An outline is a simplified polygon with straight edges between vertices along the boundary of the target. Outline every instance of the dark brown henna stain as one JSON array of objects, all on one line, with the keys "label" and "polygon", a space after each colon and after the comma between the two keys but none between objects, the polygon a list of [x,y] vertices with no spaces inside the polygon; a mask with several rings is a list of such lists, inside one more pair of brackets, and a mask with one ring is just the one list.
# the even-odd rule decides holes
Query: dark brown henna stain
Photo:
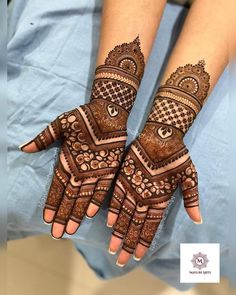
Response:
[{"label": "dark brown henna stain", "polygon": [[[165,84],[160,87],[157,92],[152,109],[142,132],[139,136],[133,143],[128,154],[123,162],[118,179],[118,184],[115,189],[111,202],[110,211],[119,215],[115,225],[113,234],[124,238],[123,247],[128,253],[133,253],[138,243],[140,243],[146,247],[149,247],[157,230],[169,201],[177,187],[180,183],[183,193],[184,207],[189,208],[194,207],[199,205],[197,172],[189,156],[188,151],[183,141],[183,137],[193,122],[206,99],[210,85],[209,83],[210,77],[204,68],[204,62],[200,61],[197,65],[188,65],[180,67],[172,74]],[[122,192],[117,193],[120,185],[133,201],[127,203],[127,197],[119,198]],[[126,210],[125,212],[122,205],[126,202]],[[144,209],[141,215],[140,208]]]},{"label": "dark brown henna stain", "polygon": [[133,105],[139,85],[143,75],[145,66],[144,57],[141,51],[139,36],[135,40],[129,43],[124,43],[115,47],[112,51],[110,51],[104,65],[98,66],[95,72],[95,78],[92,93],[92,99],[105,99],[111,102],[107,107],[107,111],[111,117],[116,117],[119,113],[118,105],[129,113]]},{"label": "dark brown henna stain", "polygon": [[[56,170],[54,175],[52,189],[50,190],[46,208],[53,208],[58,211],[54,221],[64,224],[70,219],[79,223],[82,221],[90,202],[100,207],[102,204],[112,181],[120,165],[123,156],[127,135],[126,127],[129,113],[131,111],[144,70],[144,57],[141,51],[139,37],[131,42],[119,45],[109,52],[104,64],[96,68],[94,81],[91,93],[91,101],[85,105],[66,112],[62,114],[47,128],[38,136],[34,139],[39,151],[45,148],[56,138],[62,137],[63,141],[60,158],[64,169],[70,176],[63,185],[65,179],[62,174]],[[83,183],[93,178],[97,180],[89,185]],[[59,174],[62,179],[59,179]]]},{"label": "dark brown henna stain", "polygon": [[52,210],[57,211],[64,193],[66,186],[69,180],[69,176],[67,172],[65,171],[64,170],[63,166],[60,160],[59,159],[58,166],[55,170],[51,185],[49,190],[47,199],[45,205],[45,209],[49,209]]},{"label": "dark brown henna stain", "polygon": [[120,45],[117,45],[108,55],[108,56],[105,61],[105,65],[107,65],[112,66],[116,68],[120,68],[134,76],[140,81],[142,78],[144,70],[145,65],[144,61],[144,57],[141,51],[140,45],[140,41],[139,37],[136,37],[132,42],[128,43],[124,43]]},{"label": "dark brown henna stain", "polygon": [[[37,136],[31,141],[35,143],[39,151],[43,150],[45,149],[57,139],[59,139],[61,134],[61,129],[60,122],[57,117],[52,123],[48,126]],[[29,144],[30,143],[26,143],[25,145],[21,147],[21,149],[25,146]]]}]

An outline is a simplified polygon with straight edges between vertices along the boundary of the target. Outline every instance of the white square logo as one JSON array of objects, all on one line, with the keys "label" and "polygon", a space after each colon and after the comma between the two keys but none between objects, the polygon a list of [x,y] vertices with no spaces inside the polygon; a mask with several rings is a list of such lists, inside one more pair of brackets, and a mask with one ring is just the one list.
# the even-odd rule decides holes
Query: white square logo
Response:
[{"label": "white square logo", "polygon": [[220,247],[219,243],[180,243],[180,283],[220,283]]}]

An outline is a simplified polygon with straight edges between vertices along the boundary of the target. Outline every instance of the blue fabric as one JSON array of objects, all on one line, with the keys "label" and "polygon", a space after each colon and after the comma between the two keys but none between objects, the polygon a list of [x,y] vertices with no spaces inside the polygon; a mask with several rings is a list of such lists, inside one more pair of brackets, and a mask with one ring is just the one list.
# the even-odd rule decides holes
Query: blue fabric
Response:
[{"label": "blue fabric", "polygon": [[[25,154],[18,150],[18,145],[32,138],[58,115],[88,101],[94,72],[100,26],[101,1],[71,0],[50,1],[46,0],[17,0],[10,7],[8,55],[9,95],[9,126],[8,130],[9,146],[8,167],[9,171],[8,212],[8,239],[15,239],[42,233],[50,234],[50,227],[42,223],[42,212],[58,151],[57,144],[46,151],[35,154]],[[111,231],[106,226],[107,202],[99,213],[93,220],[85,219],[79,231],[73,236],[68,236],[83,255],[91,267],[101,278],[110,278],[124,274],[139,265],[143,265],[145,269],[180,290],[189,289],[193,284],[179,284],[179,248],[181,242],[216,242],[221,244],[221,274],[225,275],[227,245],[225,240],[226,216],[228,192],[227,178],[228,140],[225,130],[228,118],[228,70],[226,70],[208,100],[204,108],[186,136],[185,141],[198,170],[201,208],[203,219],[203,225],[195,225],[189,218],[182,204],[181,194],[177,192],[169,205],[166,216],[159,228],[150,250],[144,259],[139,263],[131,260],[126,267],[120,268],[115,265],[115,257],[108,254],[107,249]],[[157,87],[168,56],[177,37],[187,12],[186,8],[175,5],[168,4],[165,11],[148,65],[128,124],[129,144],[141,129],[152,103],[153,95]]]}]

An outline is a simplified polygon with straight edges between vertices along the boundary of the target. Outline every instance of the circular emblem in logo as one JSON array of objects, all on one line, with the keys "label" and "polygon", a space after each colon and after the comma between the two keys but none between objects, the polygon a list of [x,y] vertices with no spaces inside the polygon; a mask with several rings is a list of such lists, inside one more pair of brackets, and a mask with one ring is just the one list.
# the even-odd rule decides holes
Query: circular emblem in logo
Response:
[{"label": "circular emblem in logo", "polygon": [[204,254],[200,252],[198,253],[193,255],[193,257],[191,261],[193,263],[193,267],[196,268],[198,268],[200,271],[202,268],[206,268],[209,261],[207,258],[207,255]]}]

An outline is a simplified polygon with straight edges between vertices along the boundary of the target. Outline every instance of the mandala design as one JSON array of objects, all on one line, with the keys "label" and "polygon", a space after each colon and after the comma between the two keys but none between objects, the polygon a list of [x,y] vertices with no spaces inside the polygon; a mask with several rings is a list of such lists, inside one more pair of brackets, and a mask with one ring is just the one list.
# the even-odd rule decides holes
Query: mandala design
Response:
[{"label": "mandala design", "polygon": [[209,85],[210,76],[205,70],[205,62],[206,61],[202,60],[195,64],[196,65],[188,64],[186,65],[178,68],[170,77],[166,82],[166,85],[171,86],[173,86],[179,88],[188,93],[193,95],[201,104],[203,104],[207,96],[210,84]]},{"label": "mandala design", "polygon": [[109,53],[107,59],[106,57],[105,64],[111,66],[112,66],[123,69],[124,70],[137,77],[139,81],[140,81],[143,75],[145,63],[144,62],[144,57],[142,52],[141,52],[139,36],[135,40],[129,43],[124,43],[120,45],[118,45]]},{"label": "mandala design", "polygon": [[200,271],[202,268],[206,268],[209,261],[206,254],[204,254],[200,252],[198,253],[193,255],[193,257],[191,261],[193,263],[193,267],[196,268],[198,268]]}]

